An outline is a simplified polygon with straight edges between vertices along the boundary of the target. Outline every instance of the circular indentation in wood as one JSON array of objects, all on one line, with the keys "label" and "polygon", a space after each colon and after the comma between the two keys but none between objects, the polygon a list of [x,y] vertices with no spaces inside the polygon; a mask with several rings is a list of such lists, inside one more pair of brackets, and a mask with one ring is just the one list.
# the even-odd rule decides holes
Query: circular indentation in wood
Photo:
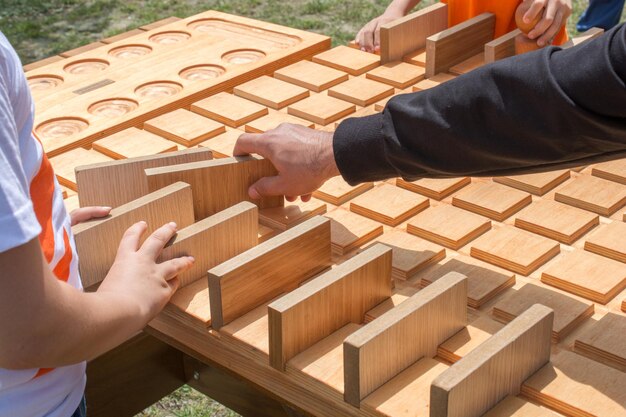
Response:
[{"label": "circular indentation in wood", "polygon": [[250,49],[241,49],[228,52],[221,57],[226,62],[237,65],[242,65],[252,63],[258,61],[267,55],[263,52],[258,50]]},{"label": "circular indentation in wood", "polygon": [[54,88],[63,83],[63,78],[59,76],[53,75],[38,75],[36,76],[28,77],[27,81],[32,91],[37,91],[46,90]]},{"label": "circular indentation in wood", "polygon": [[190,38],[191,34],[186,32],[180,31],[168,31],[166,32],[161,32],[151,36],[149,39],[153,42],[164,45],[176,44],[177,43],[182,42]]},{"label": "circular indentation in wood", "polygon": [[88,74],[96,73],[105,70],[109,66],[109,62],[105,60],[99,59],[86,59],[84,60],[75,61],[65,66],[64,69],[66,72],[77,75]]},{"label": "circular indentation in wood", "polygon": [[183,90],[183,86],[181,84],[169,81],[157,81],[155,82],[147,83],[140,86],[134,91],[138,96],[146,98],[159,98],[163,97],[172,96],[178,93]]},{"label": "circular indentation in wood", "polygon": [[109,55],[113,56],[120,59],[131,59],[142,56],[146,55],[152,52],[152,48],[148,46],[139,44],[135,44],[131,45],[125,45],[114,48],[109,51]]},{"label": "circular indentation in wood", "polygon": [[208,65],[198,65],[186,68],[182,70],[179,74],[181,78],[191,81],[196,81],[213,79],[219,77],[227,71],[221,66],[206,64]]},{"label": "circular indentation in wood", "polygon": [[89,113],[98,116],[110,118],[119,117],[132,111],[139,107],[139,104],[134,100],[123,98],[116,98],[99,101],[93,104],[88,108]]},{"label": "circular indentation in wood", "polygon": [[89,125],[88,121],[78,118],[68,117],[66,118],[58,118],[49,120],[38,125],[35,131],[40,138],[51,139],[63,139],[74,135],[86,129]]}]

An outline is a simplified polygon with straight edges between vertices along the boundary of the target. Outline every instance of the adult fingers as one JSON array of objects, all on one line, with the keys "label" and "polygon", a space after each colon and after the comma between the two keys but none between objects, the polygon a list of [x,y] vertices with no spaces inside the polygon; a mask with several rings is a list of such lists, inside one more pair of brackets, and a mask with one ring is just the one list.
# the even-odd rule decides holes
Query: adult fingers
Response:
[{"label": "adult fingers", "polygon": [[[555,17],[557,10],[556,4],[554,2],[550,2],[547,6],[542,18],[532,30],[528,34],[529,39],[535,39],[539,37],[545,33],[555,21]],[[538,42],[539,46],[545,46],[543,45]]]},{"label": "adult fingers", "polygon": [[127,229],[124,234],[119,244],[118,253],[122,252],[126,253],[130,253],[135,252],[139,249],[139,245],[141,238],[147,229],[147,222],[141,221],[136,223]]},{"label": "adult fingers", "polygon": [[366,50],[364,51],[370,52],[374,51],[374,33],[376,25],[376,21],[372,21],[366,25],[363,29],[363,37],[362,42],[360,42],[361,49]]},{"label": "adult fingers", "polygon": [[190,268],[194,264],[195,260],[192,256],[182,256],[184,257],[175,258],[164,262],[158,265],[162,272],[164,279],[169,281],[173,279]]},{"label": "adult fingers", "polygon": [[235,144],[233,151],[233,155],[238,156],[246,155],[254,153],[258,154],[264,157],[266,152],[265,142],[266,142],[263,138],[263,134],[255,134],[245,133],[240,136]]},{"label": "adult fingers", "polygon": [[156,260],[169,240],[176,234],[177,226],[175,223],[171,222],[162,226],[151,234],[145,241],[141,247],[140,251],[152,259]]},{"label": "adult fingers", "polygon": [[107,216],[110,212],[112,208],[108,207],[93,206],[91,207],[86,207],[80,208],[73,210],[70,214],[71,224],[72,226],[94,218],[99,218]]},{"label": "adult fingers", "polygon": [[306,194],[301,196],[301,200],[306,203],[307,202],[311,200],[312,196],[312,194]]},{"label": "adult fingers", "polygon": [[537,42],[539,46],[543,46],[549,44],[556,35],[560,29],[562,25],[564,19],[561,11],[558,11],[555,18],[553,23],[543,35],[539,38]]},{"label": "adult fingers", "polygon": [[290,194],[287,189],[284,178],[277,176],[267,177],[262,178],[255,183],[250,187],[248,191],[251,198],[256,200],[266,196],[277,196],[281,195]]},{"label": "adult fingers", "polygon": [[380,24],[379,22],[376,26],[373,37],[374,37],[374,51],[376,51],[380,50]]}]

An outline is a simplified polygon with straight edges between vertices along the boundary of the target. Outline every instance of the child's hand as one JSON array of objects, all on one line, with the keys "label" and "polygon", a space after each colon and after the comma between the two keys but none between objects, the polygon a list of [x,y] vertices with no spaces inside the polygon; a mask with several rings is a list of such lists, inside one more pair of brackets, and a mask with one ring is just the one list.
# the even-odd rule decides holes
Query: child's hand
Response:
[{"label": "child's hand", "polygon": [[74,226],[83,222],[96,218],[101,218],[107,216],[111,212],[111,207],[105,207],[93,206],[91,207],[87,207],[79,208],[74,210],[69,214],[71,221],[71,226]]},{"label": "child's hand", "polygon": [[392,10],[388,10],[380,16],[376,17],[364,26],[358,33],[355,40],[363,51],[372,52],[380,51],[380,27],[385,24],[403,17],[403,14]]},{"label": "child's hand", "polygon": [[532,23],[538,16],[542,16],[538,23],[534,27],[527,35],[529,39],[537,39],[538,46],[542,47],[549,44],[559,31],[561,27],[565,24],[572,11],[572,7],[571,0],[524,0],[528,5],[528,9],[523,18],[525,23]]}]

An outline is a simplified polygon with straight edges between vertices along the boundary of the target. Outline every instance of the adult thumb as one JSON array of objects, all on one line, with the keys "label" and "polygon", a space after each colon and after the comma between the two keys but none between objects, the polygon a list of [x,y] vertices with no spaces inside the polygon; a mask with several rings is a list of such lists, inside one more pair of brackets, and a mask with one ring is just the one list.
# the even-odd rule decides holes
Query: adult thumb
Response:
[{"label": "adult thumb", "polygon": [[285,189],[284,182],[282,178],[278,176],[274,176],[272,177],[266,177],[262,178],[255,183],[250,187],[248,191],[251,198],[255,200],[261,199],[263,197],[285,195]]}]

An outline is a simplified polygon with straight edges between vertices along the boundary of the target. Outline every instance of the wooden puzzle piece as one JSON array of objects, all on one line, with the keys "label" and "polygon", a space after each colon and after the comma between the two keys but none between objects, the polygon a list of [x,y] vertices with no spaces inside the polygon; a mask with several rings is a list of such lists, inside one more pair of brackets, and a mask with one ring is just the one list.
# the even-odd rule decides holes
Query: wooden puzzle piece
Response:
[{"label": "wooden puzzle piece", "polygon": [[541,196],[543,195],[565,181],[570,178],[570,170],[561,170],[559,171],[550,171],[541,173],[525,174],[515,176],[501,177],[497,177],[493,178],[493,181],[537,195]]},{"label": "wooden puzzle piece", "polygon": [[557,417],[559,415],[546,408],[541,407],[531,402],[524,400],[519,397],[509,395],[483,416],[486,417]]},{"label": "wooden puzzle piece", "polygon": [[350,210],[356,213],[391,226],[396,226],[423,210],[429,206],[429,200],[426,198],[406,190],[387,184],[383,184],[353,199],[350,204]]},{"label": "wooden puzzle piece", "polygon": [[614,221],[609,224],[602,226],[588,237],[585,242],[584,249],[591,252],[626,263],[626,223],[618,221]]},{"label": "wooden puzzle piece", "polygon": [[318,93],[323,91],[333,86],[348,80],[348,74],[330,67],[305,60],[304,60],[278,70],[274,73],[274,77],[280,80],[292,83]]},{"label": "wooden puzzle piece", "polygon": [[461,75],[477,69],[485,64],[484,52],[481,52],[449,68],[449,72],[455,75]]},{"label": "wooden puzzle piece", "polygon": [[595,165],[592,169],[592,175],[612,181],[620,183],[626,185],[626,158],[620,159],[606,162]]},{"label": "wooden puzzle piece", "polygon": [[453,205],[479,214],[501,222],[532,202],[531,195],[505,186],[491,182],[487,183],[480,182],[474,183],[466,187],[454,196],[452,202]]},{"label": "wooden puzzle piece", "polygon": [[260,223],[272,228],[283,231],[293,227],[315,216],[325,214],[327,210],[326,204],[314,198],[306,202],[298,201],[283,207],[276,207],[266,208],[260,211],[259,216]]},{"label": "wooden puzzle piece", "polygon": [[225,126],[210,119],[184,109],[178,109],[149,120],[144,123],[144,129],[158,135],[187,147],[192,147],[206,140],[225,132]]},{"label": "wooden puzzle piece", "polygon": [[472,351],[496,333],[502,329],[505,325],[492,319],[487,316],[481,316],[438,346],[437,357],[450,364],[455,363]]},{"label": "wooden puzzle piece", "polygon": [[234,94],[247,99],[269,107],[278,110],[310,96],[309,90],[299,86],[267,76],[261,76],[262,77],[249,81],[234,88]]},{"label": "wooden puzzle piece", "polygon": [[93,149],[114,159],[122,159],[133,158],[169,152],[177,151],[178,147],[175,143],[147,131],[138,129],[133,127],[99,140],[93,143]]},{"label": "wooden puzzle piece", "polygon": [[518,29],[516,29],[485,44],[484,51],[484,57],[485,63],[492,63],[498,60],[510,57],[515,55],[515,38],[522,32]]},{"label": "wooden puzzle piece", "polygon": [[393,87],[364,77],[355,77],[347,81],[332,87],[328,91],[328,95],[363,107],[369,106],[386,97],[393,95],[395,91]]},{"label": "wooden puzzle piece", "polygon": [[383,227],[381,224],[348,211],[341,208],[339,208],[324,215],[331,220],[331,243],[333,254],[341,256],[383,234]]},{"label": "wooden puzzle piece", "polygon": [[356,49],[341,45],[313,56],[312,61],[350,74],[356,76],[360,75],[380,65],[380,57],[376,55]]},{"label": "wooden puzzle piece", "polygon": [[50,158],[50,162],[59,183],[60,184],[74,191],[78,191],[77,184],[77,179],[76,168],[79,166],[95,164],[113,161],[112,158],[94,150],[87,150],[83,148],[76,148],[55,157]]},{"label": "wooden puzzle piece", "polygon": [[356,105],[347,102],[321,93],[300,101],[288,107],[288,113],[293,115],[320,125],[325,126],[350,114],[356,112]]},{"label": "wooden puzzle piece", "polygon": [[269,114],[268,108],[249,100],[228,93],[222,92],[191,104],[191,111],[201,115],[207,117],[234,128],[244,125],[249,122],[258,118]]},{"label": "wooden puzzle piece", "polygon": [[313,193],[314,197],[334,205],[338,206],[343,204],[361,194],[373,188],[373,183],[369,182],[359,184],[355,186],[349,185],[340,175],[327,180],[318,190]]},{"label": "wooden puzzle piece", "polygon": [[211,150],[214,158],[229,158],[233,157],[235,144],[238,139],[244,132],[236,129],[227,128],[225,132],[199,144],[199,147],[205,147]]},{"label": "wooden puzzle piece", "polygon": [[405,89],[425,78],[425,69],[421,67],[400,61],[394,61],[382,65],[368,72],[365,76],[369,79],[386,84],[399,89]]},{"label": "wooden puzzle piece", "polygon": [[457,77],[451,74],[445,73],[439,73],[419,82],[413,87],[413,91],[417,92],[432,88],[437,86],[443,83],[451,80]]},{"label": "wooden puzzle piece", "polygon": [[626,345],[623,338],[626,333],[626,317],[622,315],[612,313],[608,313],[601,319],[586,331],[576,338],[574,346],[575,351],[583,355],[626,373]]},{"label": "wooden puzzle piece", "polygon": [[556,192],[554,200],[597,213],[603,216],[610,216],[626,204],[626,186],[610,181],[591,176],[582,175],[565,185]]},{"label": "wooden puzzle piece", "polygon": [[289,114],[280,112],[271,112],[271,113],[258,119],[249,122],[244,126],[247,133],[262,133],[276,128],[283,123],[288,123],[300,125],[311,128],[314,128],[314,123],[305,120]]},{"label": "wooden puzzle piece", "polygon": [[431,179],[425,178],[410,182],[399,178],[395,181],[397,186],[421,194],[439,201],[445,198],[471,183],[471,179],[468,177],[464,177],[460,178],[440,179]]}]

